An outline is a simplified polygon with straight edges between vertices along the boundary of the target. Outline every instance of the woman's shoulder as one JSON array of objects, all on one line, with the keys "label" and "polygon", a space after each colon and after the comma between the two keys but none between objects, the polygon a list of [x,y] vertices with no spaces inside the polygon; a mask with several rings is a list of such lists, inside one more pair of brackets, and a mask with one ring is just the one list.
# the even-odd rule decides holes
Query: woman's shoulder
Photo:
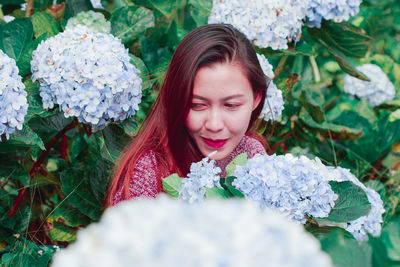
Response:
[{"label": "woman's shoulder", "polygon": [[253,137],[245,135],[242,139],[240,144],[241,146],[240,151],[241,149],[240,153],[242,153],[246,152],[248,156],[248,158],[252,158],[254,155],[259,154],[265,155],[266,153],[266,151],[263,145],[260,141]]}]

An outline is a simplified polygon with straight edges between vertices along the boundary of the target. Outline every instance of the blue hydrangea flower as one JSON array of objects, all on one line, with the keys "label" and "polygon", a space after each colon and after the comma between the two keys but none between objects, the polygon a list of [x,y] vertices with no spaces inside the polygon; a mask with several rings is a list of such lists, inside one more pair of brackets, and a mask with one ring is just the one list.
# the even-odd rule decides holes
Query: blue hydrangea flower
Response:
[{"label": "blue hydrangea flower", "polygon": [[379,66],[372,64],[365,64],[356,68],[356,69],[361,72],[369,78],[370,82],[361,80],[347,74],[344,79],[344,92],[350,95],[356,96],[361,99],[367,99],[371,106],[376,106],[381,104],[387,101],[393,100],[395,96],[395,88],[393,84]]},{"label": "blue hydrangea flower", "polygon": [[237,166],[233,176],[237,177],[232,184],[234,186],[244,194],[246,198],[256,201],[263,208],[271,208],[276,209],[283,213],[292,219],[301,223],[306,223],[305,215],[321,218],[328,216],[338,196],[332,190],[321,169],[327,168],[317,159],[311,160],[304,156],[299,157],[295,157],[290,154],[285,155],[257,155],[252,158],[243,166]]},{"label": "blue hydrangea flower", "polygon": [[15,60],[9,57],[0,49],[0,142],[1,140],[1,135],[5,134],[6,139],[8,139],[10,134],[14,133],[16,129],[21,130],[23,126],[24,118],[27,113],[28,107],[27,98],[27,94],[25,90],[25,86],[22,82],[22,79],[19,73]]},{"label": "blue hydrangea flower", "polygon": [[270,47],[273,49],[288,49],[287,43],[291,41],[297,42],[300,38],[301,30],[308,5],[310,0],[284,0],[280,1],[272,0],[213,0],[213,6],[210,15],[208,19],[208,23],[224,23],[231,24],[246,35],[248,39],[254,42],[254,44],[260,47]]},{"label": "blue hydrangea flower", "polygon": [[220,182],[219,184],[221,170],[219,167],[215,167],[215,160],[209,160],[209,157],[215,153],[213,152],[199,162],[191,164],[190,171],[187,178],[182,179],[181,187],[179,189],[179,199],[183,200],[189,203],[195,203],[203,201],[205,197],[206,190],[205,188],[221,187]]},{"label": "blue hydrangea flower", "polygon": [[346,230],[350,232],[357,240],[367,240],[368,238],[367,232],[377,237],[381,234],[382,215],[385,211],[383,207],[383,202],[378,193],[372,189],[368,188],[362,183],[347,169],[339,167],[328,167],[329,177],[330,180],[339,181],[350,181],[362,188],[367,195],[369,201],[371,205],[370,211],[368,214],[348,223]]},{"label": "blue hydrangea flower", "polygon": [[363,0],[311,0],[308,6],[307,11],[307,19],[308,17],[307,25],[311,27],[321,27],[321,23],[322,19],[327,20],[332,20],[336,22],[340,22],[346,20],[348,20],[350,16],[356,15],[359,11],[359,7],[362,1]]},{"label": "blue hydrangea flower", "polygon": [[120,40],[109,34],[94,32],[82,25],[77,26],[44,41],[38,47],[33,53],[33,58],[31,62],[32,80],[40,82],[40,94],[45,109],[53,108],[56,103],[63,112],[66,117],[75,116],[81,122],[90,124],[95,131],[103,128],[112,121],[121,121],[135,114],[138,109],[141,98],[142,81],[138,75],[139,71],[135,66],[131,64],[127,49],[123,45]]},{"label": "blue hydrangea flower", "polygon": [[78,13],[76,16],[70,18],[67,23],[66,28],[67,29],[68,29],[72,28],[78,25],[84,25],[90,29],[91,30],[97,32],[106,33],[110,33],[111,31],[111,23],[105,19],[104,15],[101,13],[90,10],[88,11]]},{"label": "blue hydrangea flower", "polygon": [[194,206],[162,195],[155,199],[138,199],[125,201],[113,207],[107,209],[98,223],[93,223],[86,228],[78,231],[76,241],[60,251],[55,253],[51,266],[56,267],[65,266],[67,262],[69,267],[138,266],[163,266],[167,267],[186,266],[209,266],[214,267],[228,266],[232,267],[243,266],[316,266],[320,267],[333,266],[330,258],[326,253],[321,251],[320,244],[316,238],[304,231],[302,226],[289,221],[280,214],[270,210],[262,211],[251,202],[236,199],[226,200],[209,200]]},{"label": "blue hydrangea flower", "polygon": [[274,78],[273,67],[268,61],[266,57],[261,54],[256,54],[262,69],[265,75],[271,79],[269,86],[267,90],[266,99],[262,110],[260,116],[262,118],[266,121],[270,120],[275,121],[280,117],[284,108],[284,102],[281,89],[279,90],[272,80]]}]

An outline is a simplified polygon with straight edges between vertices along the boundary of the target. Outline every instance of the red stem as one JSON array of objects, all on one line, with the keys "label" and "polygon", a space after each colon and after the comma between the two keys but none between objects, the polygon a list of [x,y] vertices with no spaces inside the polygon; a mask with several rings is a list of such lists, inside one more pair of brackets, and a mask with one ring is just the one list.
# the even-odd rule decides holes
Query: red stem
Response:
[{"label": "red stem", "polygon": [[273,145],[271,149],[272,153],[276,151],[278,147],[282,147],[285,151],[284,146],[286,149],[286,145],[285,147],[284,142],[286,142],[289,138],[293,136],[294,134],[295,133],[291,132],[287,134],[283,137],[283,140],[278,142]]},{"label": "red stem", "polygon": [[[74,128],[78,123],[76,119],[66,126],[59,132],[53,138],[46,146],[45,149],[40,155],[37,161],[34,163],[32,168],[29,174],[30,178],[29,183],[39,169],[40,165],[42,164],[49,153],[51,149],[64,134],[69,130]],[[8,216],[11,217],[15,214],[18,207],[24,196],[26,191],[26,187],[22,187],[18,194],[13,204],[13,207],[9,212]]]},{"label": "red stem", "polygon": [[377,170],[380,169],[381,164],[386,155],[387,154],[383,154],[380,159],[379,159],[377,163],[373,169],[372,172],[369,177],[368,180],[369,181],[373,179],[375,175]]}]

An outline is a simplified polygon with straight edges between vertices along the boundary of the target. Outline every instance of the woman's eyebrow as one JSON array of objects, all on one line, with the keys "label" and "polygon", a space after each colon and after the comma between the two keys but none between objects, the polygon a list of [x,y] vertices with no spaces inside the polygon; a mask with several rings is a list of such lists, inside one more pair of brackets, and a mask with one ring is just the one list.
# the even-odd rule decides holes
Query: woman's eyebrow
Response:
[{"label": "woman's eyebrow", "polygon": [[[224,98],[221,99],[224,101],[229,100],[235,98],[239,98],[245,96],[242,94],[233,94],[235,95],[228,96]],[[194,98],[202,100],[207,101],[210,99],[197,95],[193,95],[193,99]]]}]

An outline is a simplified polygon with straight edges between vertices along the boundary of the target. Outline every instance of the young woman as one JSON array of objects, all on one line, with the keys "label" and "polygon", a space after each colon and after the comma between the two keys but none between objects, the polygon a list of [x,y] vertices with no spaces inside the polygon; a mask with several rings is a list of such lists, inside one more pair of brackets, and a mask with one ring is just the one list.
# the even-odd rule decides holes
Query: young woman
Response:
[{"label": "young woman", "polygon": [[245,152],[251,157],[258,153],[265,154],[264,141],[252,128],[263,107],[269,80],[263,73],[252,45],[244,35],[230,25],[212,24],[196,28],[185,36],[178,46],[173,56],[158,96],[138,134],[121,155],[115,168],[112,182],[105,201],[106,206],[114,205],[122,200],[141,196],[154,197],[163,190],[161,179],[177,172],[182,178],[189,173],[191,163],[199,161],[213,151],[217,150],[216,154],[211,157],[222,170],[238,154]]}]

